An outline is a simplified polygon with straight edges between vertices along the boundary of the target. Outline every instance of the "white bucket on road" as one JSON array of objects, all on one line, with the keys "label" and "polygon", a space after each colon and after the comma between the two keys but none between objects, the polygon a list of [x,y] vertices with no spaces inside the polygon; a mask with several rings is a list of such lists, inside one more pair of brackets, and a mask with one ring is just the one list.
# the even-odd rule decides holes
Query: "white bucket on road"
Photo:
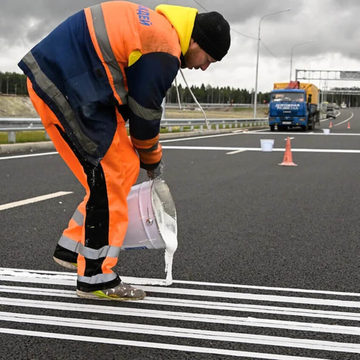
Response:
[{"label": "white bucket on road", "polygon": [[273,148],[274,143],[274,139],[260,139],[261,147],[262,151],[267,152],[271,152]]},{"label": "white bucket on road", "polygon": [[169,189],[164,180],[158,179],[141,183],[132,187],[127,199],[129,220],[127,232],[121,250],[140,249],[165,249],[164,255],[166,279],[158,281],[153,279],[138,279],[136,283],[143,285],[171,285],[173,281],[172,272],[173,256],[178,246],[177,235],[177,219],[175,205]]},{"label": "white bucket on road", "polygon": [[327,135],[328,134],[330,134],[330,129],[323,129],[323,133]]}]

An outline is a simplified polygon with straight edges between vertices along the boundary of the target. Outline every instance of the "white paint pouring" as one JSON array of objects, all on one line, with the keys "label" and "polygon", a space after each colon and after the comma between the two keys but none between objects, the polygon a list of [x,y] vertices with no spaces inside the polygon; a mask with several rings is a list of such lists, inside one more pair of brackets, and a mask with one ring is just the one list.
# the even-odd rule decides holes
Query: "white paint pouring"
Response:
[{"label": "white paint pouring", "polygon": [[165,266],[166,280],[161,280],[139,279],[134,283],[144,285],[158,285],[167,286],[173,283],[172,273],[173,257],[178,245],[177,236],[177,225],[175,205],[168,187],[164,180],[158,179],[153,181],[149,181],[133,186],[128,197],[128,203],[129,223],[127,233],[122,246],[122,250],[141,249],[165,249]]}]

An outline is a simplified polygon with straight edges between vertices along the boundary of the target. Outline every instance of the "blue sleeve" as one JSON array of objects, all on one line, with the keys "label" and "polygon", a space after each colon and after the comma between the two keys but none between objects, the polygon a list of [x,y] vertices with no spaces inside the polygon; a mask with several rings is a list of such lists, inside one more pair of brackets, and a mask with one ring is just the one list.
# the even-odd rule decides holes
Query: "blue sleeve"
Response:
[{"label": "blue sleeve", "polygon": [[129,123],[131,136],[136,139],[141,140],[148,140],[154,138],[159,132],[162,111],[161,104],[177,73],[179,68],[179,59],[171,54],[160,52],[144,54],[131,66],[126,69],[126,73],[128,89]]}]

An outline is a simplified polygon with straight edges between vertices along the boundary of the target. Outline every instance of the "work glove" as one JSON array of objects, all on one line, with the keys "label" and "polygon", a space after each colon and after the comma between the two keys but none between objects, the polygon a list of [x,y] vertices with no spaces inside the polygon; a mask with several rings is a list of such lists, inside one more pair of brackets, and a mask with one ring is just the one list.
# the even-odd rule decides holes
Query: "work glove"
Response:
[{"label": "work glove", "polygon": [[147,170],[147,176],[152,180],[161,176],[163,172],[164,165],[162,161],[161,160],[157,167],[151,170]]}]

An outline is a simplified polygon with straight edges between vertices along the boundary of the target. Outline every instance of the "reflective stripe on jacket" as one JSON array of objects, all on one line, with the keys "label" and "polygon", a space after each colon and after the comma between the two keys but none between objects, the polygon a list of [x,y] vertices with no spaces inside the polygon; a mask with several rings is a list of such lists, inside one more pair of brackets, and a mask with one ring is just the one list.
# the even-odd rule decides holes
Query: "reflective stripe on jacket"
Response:
[{"label": "reflective stripe on jacket", "polygon": [[33,84],[33,88],[57,116],[72,142],[89,161],[97,162],[104,156],[112,141],[116,128],[116,111],[119,111],[125,120],[129,120],[130,132],[133,144],[139,154],[142,167],[151,169],[157,165],[162,155],[159,139],[161,112],[161,104],[179,68],[181,54],[185,54],[188,48],[196,14],[196,9],[168,5],[161,5],[154,11],[137,4],[120,1],[111,1],[87,8],[74,15],[61,24],[26,55],[19,64]]}]

